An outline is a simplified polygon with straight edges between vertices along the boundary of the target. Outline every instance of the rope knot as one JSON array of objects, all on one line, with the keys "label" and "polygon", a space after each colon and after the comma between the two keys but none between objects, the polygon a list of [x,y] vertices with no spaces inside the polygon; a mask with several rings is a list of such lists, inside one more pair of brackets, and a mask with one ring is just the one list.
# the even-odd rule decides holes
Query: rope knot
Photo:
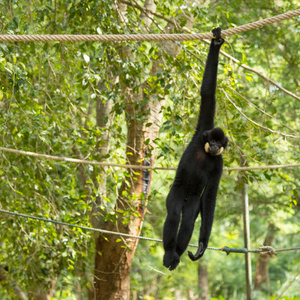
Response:
[{"label": "rope knot", "polygon": [[263,247],[259,247],[259,249],[258,249],[260,253],[267,254],[272,258],[274,258],[276,253],[275,249],[273,247],[269,246],[261,246]]}]

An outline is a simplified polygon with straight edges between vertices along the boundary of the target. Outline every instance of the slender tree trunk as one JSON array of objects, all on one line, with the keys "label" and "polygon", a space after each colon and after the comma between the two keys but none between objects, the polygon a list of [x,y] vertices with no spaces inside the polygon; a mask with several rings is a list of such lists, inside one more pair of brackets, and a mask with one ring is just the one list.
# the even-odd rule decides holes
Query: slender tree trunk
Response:
[{"label": "slender tree trunk", "polygon": [[[254,290],[260,290],[260,291],[269,289],[269,258],[270,260],[269,254],[261,253],[260,253],[257,261],[256,268],[254,284]],[[271,246],[273,242],[275,236],[276,228],[274,224],[270,223],[268,229],[266,237],[264,243],[265,246]]]},{"label": "slender tree trunk", "polygon": [[[98,96],[96,106],[96,116],[97,126],[101,131],[101,143],[97,143],[97,148],[98,160],[108,162],[106,158],[109,153],[110,149],[110,142],[111,136],[110,127],[112,118],[111,113],[113,104],[112,100],[103,101],[100,96],[99,98]],[[104,212],[100,209],[100,205],[101,206],[106,208],[106,202],[102,199],[107,196],[106,186],[107,178],[106,171],[107,167],[96,168],[95,166],[93,174],[93,178],[94,186],[98,186],[98,194],[101,196],[97,196],[95,201],[92,206],[91,214],[91,223],[94,228],[101,228],[102,223],[101,214]],[[101,178],[99,182],[96,179],[97,174]],[[103,85],[98,87],[100,90],[106,87]]]},{"label": "slender tree trunk", "polygon": [[[249,206],[249,201],[248,197],[247,184],[243,183],[242,197],[243,207],[243,221],[244,225],[243,228],[244,234],[244,246],[247,250],[251,248],[250,243],[250,227]],[[245,276],[246,282],[247,300],[251,300],[252,298],[251,292],[252,280],[251,256],[249,252],[248,251],[246,254],[245,252]]]},{"label": "slender tree trunk", "polygon": [[[96,239],[95,273],[95,283],[96,299],[103,299],[107,300],[114,299],[129,299],[130,295],[130,272],[131,264],[138,240],[136,239],[128,239],[111,236],[101,236]],[[146,202],[145,202],[149,189],[151,177],[147,176],[147,183],[145,180],[145,175],[142,171],[132,170],[128,170],[130,177],[124,179],[120,189],[115,209],[117,218],[116,223],[108,222],[104,225],[106,230],[117,231],[138,236],[140,232],[145,212]],[[161,107],[165,101],[156,101],[154,105],[148,105],[142,109],[150,109],[150,115],[146,122],[142,122],[131,117],[136,115],[135,106],[130,100],[126,107],[128,136],[127,137],[127,159],[129,164],[140,164],[141,161],[146,162],[145,157],[146,149],[143,142],[148,138],[152,140],[158,136],[158,131],[161,117]],[[151,118],[155,118],[158,124],[152,126],[150,131],[145,126]],[[154,157],[154,152],[152,152],[150,160],[152,165]],[[136,97],[143,97],[142,92]],[[132,99],[129,94],[127,99]],[[145,190],[145,183],[147,187]]]},{"label": "slender tree trunk", "polygon": [[[111,136],[110,129],[111,121],[112,117],[111,114],[113,103],[111,100],[104,101],[98,96],[96,104],[96,116],[97,126],[101,131],[101,141],[97,143],[97,152],[98,156],[97,158],[100,162],[109,154],[110,146],[110,140]],[[95,228],[103,228],[104,223],[101,217],[103,210],[99,207],[101,206],[106,208],[106,203],[102,198],[107,196],[106,184],[107,178],[106,171],[107,167],[97,168],[95,167],[92,175],[93,185],[98,187],[98,194],[101,196],[97,196],[95,200],[92,204],[90,215],[91,224]],[[87,197],[86,201],[90,200],[90,195],[92,192],[92,188],[90,184],[88,184],[88,178],[85,174],[85,169],[82,165],[80,168],[81,177],[83,184],[86,188],[87,192]],[[94,281],[85,273],[81,275],[87,278],[89,285],[87,288],[88,299],[92,300],[96,299],[96,294],[94,286]],[[99,90],[107,88],[103,85],[99,85]],[[95,234],[95,240],[99,239],[99,234]],[[99,183],[96,179],[97,175],[101,178]],[[81,156],[77,152],[77,156]],[[113,82],[114,80],[112,77],[111,79]],[[108,161],[105,159],[106,163]]]},{"label": "slender tree trunk", "polygon": [[[242,173],[243,172],[239,173],[238,180],[241,181],[242,186],[241,193],[242,198],[243,216],[243,228],[244,242],[244,246],[247,250],[251,248],[250,243],[250,228],[249,205],[249,201],[248,196],[247,185],[243,180],[243,176],[245,176],[246,175]],[[250,253],[245,253],[245,272],[246,294],[246,298],[247,300],[251,300],[252,298],[251,292],[252,282],[252,277],[251,258]],[[243,153],[241,156],[240,165],[241,167],[246,166],[247,166],[247,162]]]},{"label": "slender tree trunk", "polygon": [[208,279],[208,275],[207,264],[203,262],[199,262],[198,267],[198,286],[200,290],[200,295],[199,300],[208,300],[209,298]]}]

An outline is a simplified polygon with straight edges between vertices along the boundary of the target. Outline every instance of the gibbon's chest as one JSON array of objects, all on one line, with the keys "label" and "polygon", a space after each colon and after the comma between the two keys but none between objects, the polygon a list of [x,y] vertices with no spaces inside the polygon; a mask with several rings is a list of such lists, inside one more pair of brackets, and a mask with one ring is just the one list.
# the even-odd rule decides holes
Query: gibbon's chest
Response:
[{"label": "gibbon's chest", "polygon": [[181,182],[185,184],[189,183],[190,184],[206,184],[206,183],[210,176],[210,174],[213,174],[214,172],[222,162],[222,156],[212,156],[208,154],[203,149],[196,149],[194,152],[193,149],[188,149],[183,155],[178,168],[178,176]]},{"label": "gibbon's chest", "polygon": [[202,172],[206,175],[214,171],[215,167],[218,165],[220,157],[214,156],[212,156],[201,149],[202,150],[195,151],[188,159],[189,164],[194,170],[197,174],[201,175]]}]

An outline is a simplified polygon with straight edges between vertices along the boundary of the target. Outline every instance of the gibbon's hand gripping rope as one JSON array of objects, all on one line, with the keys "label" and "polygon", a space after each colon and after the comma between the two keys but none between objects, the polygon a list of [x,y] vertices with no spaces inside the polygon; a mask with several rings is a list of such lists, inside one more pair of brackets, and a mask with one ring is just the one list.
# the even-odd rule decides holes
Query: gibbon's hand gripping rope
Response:
[{"label": "gibbon's hand gripping rope", "polygon": [[[60,41],[58,42],[67,41],[71,42],[86,41],[165,41],[167,40],[176,41],[195,40],[210,39],[214,38],[212,33],[205,33],[199,34],[194,33],[190,34],[128,34],[106,35],[70,35],[66,34],[62,35],[0,35],[0,41],[26,42],[31,41]],[[221,36],[224,37],[250,30],[287,19],[295,17],[300,15],[300,8],[295,10],[291,11],[272,17],[257,21],[230,29],[223,30]]]}]

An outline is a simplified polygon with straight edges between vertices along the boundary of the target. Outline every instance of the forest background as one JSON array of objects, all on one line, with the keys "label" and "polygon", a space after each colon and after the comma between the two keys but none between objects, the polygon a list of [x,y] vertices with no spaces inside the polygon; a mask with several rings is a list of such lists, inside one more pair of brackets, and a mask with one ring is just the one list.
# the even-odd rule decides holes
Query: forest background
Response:
[{"label": "forest background", "polygon": [[[199,90],[208,49],[207,41],[165,42],[0,42],[0,146],[43,154],[112,163],[175,168],[194,131],[200,104]],[[251,249],[270,244],[276,249],[300,246],[299,208],[299,167],[268,169],[269,165],[295,164],[299,162],[300,62],[300,18],[291,19],[228,37],[220,55],[218,78],[216,124],[224,129],[229,139],[229,145],[224,155],[224,171],[219,190],[214,224],[209,247],[244,247],[242,194],[246,187],[249,198]],[[160,243],[114,236],[11,216],[0,213],[0,299],[200,299],[244,299],[246,292],[244,255],[208,250],[199,262],[191,262],[185,253],[177,270],[170,272],[162,266],[163,249]],[[175,174],[175,170],[157,170],[153,171],[81,164],[38,158],[0,151],[0,209],[8,210],[74,224],[160,239],[166,214],[165,199]],[[214,25],[226,29],[297,9],[297,0],[237,1],[194,1],[190,0],[158,1],[63,0],[48,1],[0,0],[0,34],[97,34],[210,32]],[[272,260],[268,255],[252,254],[252,299],[300,299],[299,280],[300,251],[279,252]],[[242,166],[265,166],[265,169],[240,172],[227,169]],[[191,243],[196,243],[200,224],[198,219]]]}]

